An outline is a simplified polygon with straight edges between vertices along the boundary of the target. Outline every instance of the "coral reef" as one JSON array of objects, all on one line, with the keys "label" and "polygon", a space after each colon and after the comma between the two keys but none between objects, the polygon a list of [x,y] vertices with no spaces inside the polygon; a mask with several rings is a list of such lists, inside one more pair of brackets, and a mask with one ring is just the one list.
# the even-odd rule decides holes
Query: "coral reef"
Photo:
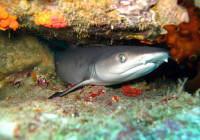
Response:
[{"label": "coral reef", "polygon": [[[52,46],[59,50],[59,46],[67,46],[63,42],[68,41],[80,44],[94,43],[111,44],[116,40],[136,38],[143,41],[140,43],[153,44],[148,39],[154,39],[162,30],[162,26],[168,24],[164,27],[169,33],[159,38],[160,42],[165,41],[171,48],[170,54],[177,62],[181,62],[187,59],[194,62],[200,54],[199,37],[199,8],[190,8],[194,5],[188,6],[189,18],[187,13],[187,9],[177,5],[177,0],[0,0],[0,22],[1,29],[6,31],[0,31],[0,133],[1,139],[99,139],[146,139],[150,140],[155,139],[200,139],[200,135],[199,131],[200,125],[200,107],[199,89],[193,96],[186,92],[182,91],[183,84],[162,75],[158,72],[154,73],[155,78],[151,79],[151,76],[132,81],[127,85],[109,87],[99,86],[86,86],[69,94],[63,98],[58,97],[51,100],[46,99],[56,91],[62,91],[66,90],[66,84],[57,77],[54,76],[55,69],[53,57],[46,45]],[[42,43],[32,36],[26,33],[37,33],[48,37]],[[50,40],[49,38],[56,38],[65,40],[58,43]],[[199,86],[200,71],[197,77],[193,82]],[[178,4],[185,6],[185,0],[179,1]],[[173,72],[177,69],[167,69],[171,72]],[[19,25],[16,22],[19,22],[21,26],[16,30]],[[6,30],[10,28],[17,31]],[[15,21],[14,25],[10,21]],[[5,23],[9,21],[9,25]],[[136,45],[132,43],[128,45]],[[17,16],[10,16],[9,14]]]},{"label": "coral reef", "polygon": [[63,28],[67,26],[67,23],[65,19],[62,15],[53,13],[41,13],[37,15],[36,15],[34,19],[35,23],[38,25],[42,25],[49,28]]},{"label": "coral reef", "polygon": [[5,9],[1,7],[0,8],[0,30],[6,30],[10,28],[11,29],[15,30],[19,27],[19,23],[17,21],[17,17],[15,16],[9,15]]},{"label": "coral reef", "polygon": [[168,33],[158,37],[157,40],[158,43],[165,42],[165,40],[167,44],[171,49],[169,53],[174,60],[179,63],[185,59],[188,59],[193,62],[194,61],[196,61],[200,54],[200,35],[199,31],[200,25],[200,17],[199,19],[200,13],[200,8],[196,8],[188,8],[189,20],[189,22],[188,23],[184,22],[178,25],[179,26],[173,25],[167,25],[163,27],[168,31]]}]

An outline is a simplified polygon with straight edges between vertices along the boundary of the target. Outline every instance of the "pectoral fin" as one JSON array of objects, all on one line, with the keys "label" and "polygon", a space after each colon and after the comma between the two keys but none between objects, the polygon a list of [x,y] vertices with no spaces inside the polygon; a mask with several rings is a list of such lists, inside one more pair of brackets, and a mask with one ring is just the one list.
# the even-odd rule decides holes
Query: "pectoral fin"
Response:
[{"label": "pectoral fin", "polygon": [[67,90],[62,92],[57,92],[49,97],[48,99],[52,99],[56,97],[61,97],[68,94],[75,89],[84,85],[88,82],[87,81],[83,81],[79,83]]}]

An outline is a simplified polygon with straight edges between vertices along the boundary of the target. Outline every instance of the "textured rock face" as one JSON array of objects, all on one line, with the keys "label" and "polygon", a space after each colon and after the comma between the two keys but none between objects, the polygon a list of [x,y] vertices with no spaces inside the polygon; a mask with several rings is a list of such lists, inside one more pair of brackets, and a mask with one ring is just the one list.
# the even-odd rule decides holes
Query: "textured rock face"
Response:
[{"label": "textured rock face", "polygon": [[[100,42],[96,39],[99,38],[100,41],[103,38],[114,40],[127,39],[154,40],[157,35],[160,35],[160,33],[164,33],[163,25],[172,24],[178,24],[184,21],[188,21],[188,17],[186,9],[182,7],[177,5],[177,0],[83,0],[36,0],[27,1],[13,0],[1,0],[0,5],[10,14],[18,17],[19,24],[21,25],[19,30],[25,28],[32,32],[41,34],[50,37],[56,37],[63,40],[79,44],[96,43]],[[53,22],[58,21],[58,17],[62,17],[65,19],[60,23],[65,23],[65,27]],[[197,6],[200,0],[197,0],[195,2]],[[52,27],[60,28],[62,29],[51,29]],[[103,44],[109,44],[109,40]],[[40,18],[36,17],[41,14]],[[53,18],[53,21],[48,20]]]},{"label": "textured rock face", "polygon": [[117,9],[119,11],[119,15],[127,18],[131,25],[131,26],[135,26],[137,23],[146,22],[150,21],[155,20],[155,11],[154,11],[150,9],[152,5],[156,4],[159,0],[114,0],[117,1],[116,5],[113,5],[113,8]]},{"label": "textured rock face", "polygon": [[3,79],[3,77],[8,76],[15,73],[22,72],[26,70],[30,70],[34,68],[34,71],[37,73],[44,74],[48,76],[49,75],[53,74],[55,70],[54,62],[54,58],[53,57],[50,53],[48,49],[41,45],[34,37],[27,35],[20,36],[8,38],[8,36],[1,34],[0,35],[0,78]]},{"label": "textured rock face", "polygon": [[177,25],[181,23],[181,22],[185,22],[189,21],[188,12],[187,14],[187,9],[183,7],[177,5],[177,0],[160,0],[157,4],[157,9],[159,16],[161,20],[161,22],[166,22],[164,23],[165,25],[169,24],[173,24]]}]

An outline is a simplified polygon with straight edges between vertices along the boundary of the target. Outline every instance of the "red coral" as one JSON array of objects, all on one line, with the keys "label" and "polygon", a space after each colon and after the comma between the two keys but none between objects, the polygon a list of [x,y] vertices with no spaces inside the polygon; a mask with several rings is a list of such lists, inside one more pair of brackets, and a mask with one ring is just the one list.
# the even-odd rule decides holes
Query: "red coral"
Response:
[{"label": "red coral", "polygon": [[141,89],[131,88],[131,86],[129,85],[122,85],[121,88],[123,89],[123,93],[127,96],[130,96],[135,97],[141,94],[142,94],[142,90]]},{"label": "red coral", "polygon": [[188,60],[194,62],[199,57],[200,53],[200,31],[199,33],[200,25],[200,8],[192,7],[194,8],[187,8],[189,16],[189,21],[188,23],[184,22],[178,25],[179,26],[171,25],[167,25],[163,27],[168,31],[168,33],[157,37],[157,42],[159,43],[167,41],[166,42],[167,44],[171,49],[169,53],[172,58],[178,63],[184,60]]}]

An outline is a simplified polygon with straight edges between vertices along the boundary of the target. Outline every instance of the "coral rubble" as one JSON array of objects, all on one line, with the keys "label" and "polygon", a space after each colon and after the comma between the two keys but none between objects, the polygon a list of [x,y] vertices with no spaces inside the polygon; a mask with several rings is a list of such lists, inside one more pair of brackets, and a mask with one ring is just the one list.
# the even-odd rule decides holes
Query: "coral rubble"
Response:
[{"label": "coral rubble", "polygon": [[[40,86],[28,85],[22,85],[18,88],[11,86],[6,87],[1,90],[0,115],[0,135],[2,140],[2,135],[6,139],[25,139],[29,140],[34,139],[111,139],[117,139],[121,140],[126,139],[142,139],[146,140],[159,139],[176,139],[180,138],[187,139],[199,139],[200,137],[199,131],[200,107],[199,96],[194,97],[185,92],[182,92],[179,97],[175,96],[176,90],[176,86],[175,82],[169,81],[166,80],[162,85],[155,89],[155,86],[152,85],[152,89],[146,91],[136,98],[131,98],[124,95],[122,89],[105,88],[105,94],[98,95],[94,98],[89,96],[89,100],[72,98],[73,93],[66,98],[57,98],[53,100],[44,99],[53,93],[54,91],[50,90],[50,86],[44,88]],[[82,94],[77,91],[74,94],[84,97],[85,93],[90,96],[89,92],[98,93],[99,89],[94,87],[87,86],[81,90]],[[52,86],[63,88],[57,81]],[[141,84],[133,84],[137,88]],[[159,80],[157,84],[161,85]]]}]

